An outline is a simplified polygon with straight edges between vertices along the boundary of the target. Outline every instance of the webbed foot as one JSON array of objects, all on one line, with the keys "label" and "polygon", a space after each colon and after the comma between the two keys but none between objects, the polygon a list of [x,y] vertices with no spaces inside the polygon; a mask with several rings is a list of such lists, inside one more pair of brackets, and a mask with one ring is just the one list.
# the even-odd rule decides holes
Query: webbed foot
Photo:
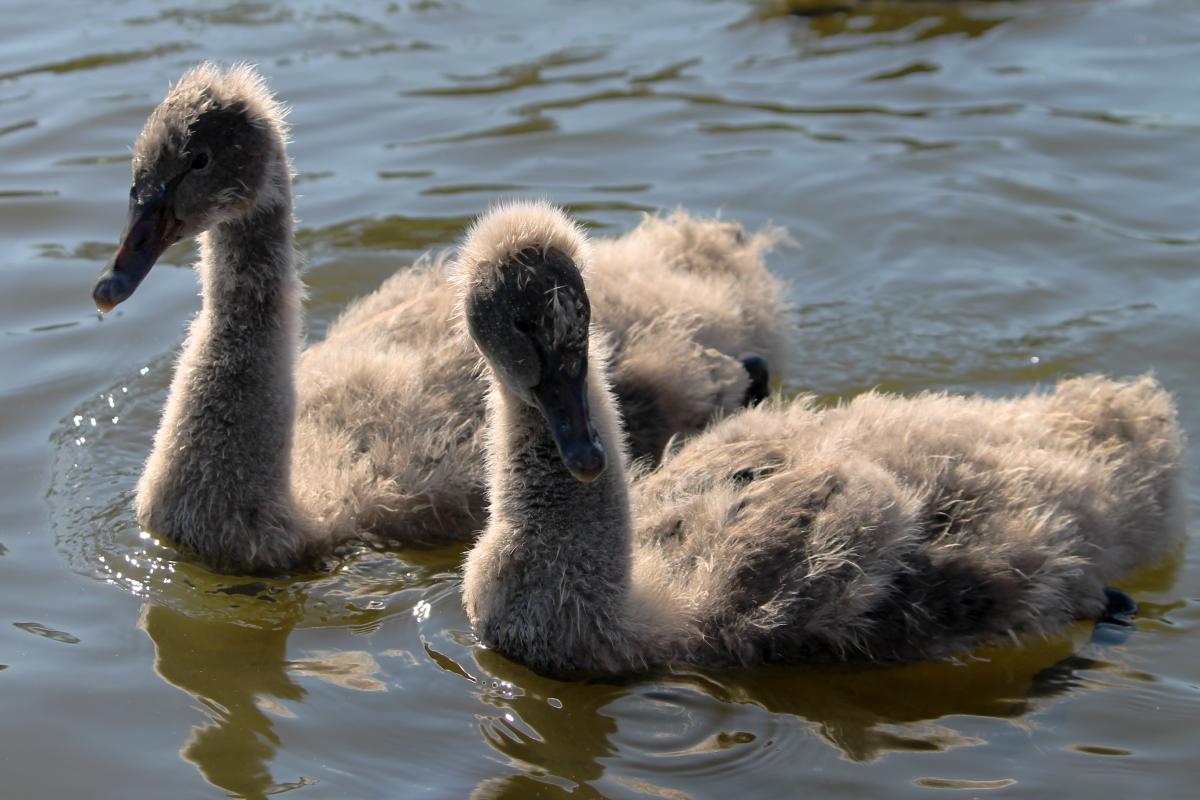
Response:
[{"label": "webbed foot", "polygon": [[1104,593],[1107,601],[1105,610],[1099,621],[1100,622],[1123,626],[1132,626],[1133,618],[1137,611],[1137,604],[1126,592],[1113,588],[1105,588]]}]

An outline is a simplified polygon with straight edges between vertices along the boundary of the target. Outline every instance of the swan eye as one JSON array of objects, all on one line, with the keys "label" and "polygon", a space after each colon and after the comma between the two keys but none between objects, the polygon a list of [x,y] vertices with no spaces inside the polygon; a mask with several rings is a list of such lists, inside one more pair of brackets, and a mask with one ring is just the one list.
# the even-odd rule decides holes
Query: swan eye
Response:
[{"label": "swan eye", "polygon": [[195,156],[191,164],[191,169],[194,171],[202,171],[210,164],[210,157],[207,151],[201,152]]}]

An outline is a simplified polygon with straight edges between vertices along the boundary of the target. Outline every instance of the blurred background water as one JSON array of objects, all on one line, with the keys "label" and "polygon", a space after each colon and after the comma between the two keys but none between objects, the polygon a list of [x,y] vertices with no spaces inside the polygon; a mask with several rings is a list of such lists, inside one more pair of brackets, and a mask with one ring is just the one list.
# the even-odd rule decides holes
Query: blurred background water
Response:
[{"label": "blurred background water", "polygon": [[[1013,2],[691,0],[493,3],[444,0],[380,3],[105,0],[7,3],[0,36],[0,384],[0,795],[6,798],[319,797],[642,798],[923,797],[958,789],[970,796],[1194,798],[1200,697],[1200,551],[1193,540],[1179,562],[1128,586],[1142,607],[1134,632],[1081,625],[1062,639],[979,654],[971,663],[677,673],[618,681],[553,682],[474,646],[459,605],[458,550],[363,555],[314,581],[254,580],[211,574],[139,532],[129,506],[186,322],[199,306],[190,248],[178,246],[119,313],[100,319],[88,293],[125,220],[129,144],[170,80],[202,58],[257,62],[292,108],[299,222],[310,293],[308,336],[319,339],[338,310],[428,249],[452,244],[470,218],[500,195],[543,195],[567,205],[601,235],[629,230],[644,212],[676,207],[790,229],[800,246],[772,256],[797,308],[786,388],[838,399],[875,385],[905,393],[933,387],[1001,396],[1080,372],[1155,373],[1177,394],[1185,427],[1199,431],[1200,8],[1190,0],[1032,0]],[[1189,482],[1194,529],[1200,489],[1193,449]]]}]

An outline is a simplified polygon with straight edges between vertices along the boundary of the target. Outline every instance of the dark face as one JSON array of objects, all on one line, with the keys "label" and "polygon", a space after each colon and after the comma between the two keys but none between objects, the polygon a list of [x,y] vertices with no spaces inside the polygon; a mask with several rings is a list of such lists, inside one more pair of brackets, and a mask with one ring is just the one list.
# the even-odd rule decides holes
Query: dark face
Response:
[{"label": "dark face", "polygon": [[590,308],[582,278],[571,259],[553,248],[544,253],[536,250],[525,250],[496,272],[487,283],[474,287],[466,298],[466,315],[471,335],[505,386],[529,405],[541,410],[566,467],[579,480],[589,482],[596,479],[605,469],[606,457],[590,417],[587,395],[587,369]]},{"label": "dark face", "polygon": [[142,132],[133,161],[133,181],[130,191],[128,219],[117,250],[96,283],[92,296],[101,311],[108,311],[132,295],[164,250],[179,240],[197,235],[221,220],[241,214],[253,204],[264,183],[267,159],[271,155],[270,138],[263,129],[251,123],[244,109],[237,105],[206,110],[185,126],[173,123],[172,116],[187,118],[185,109],[173,109],[166,100]]}]

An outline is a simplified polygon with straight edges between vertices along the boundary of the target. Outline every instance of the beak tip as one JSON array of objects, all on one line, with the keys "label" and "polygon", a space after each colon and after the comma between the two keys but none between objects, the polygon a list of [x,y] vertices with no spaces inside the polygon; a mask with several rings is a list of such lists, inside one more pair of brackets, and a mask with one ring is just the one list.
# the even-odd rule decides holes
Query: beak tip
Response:
[{"label": "beak tip", "polygon": [[573,471],[572,473],[575,478],[581,482],[587,484],[591,484],[600,477],[604,470],[603,468],[589,472],[583,472]]},{"label": "beak tip", "polygon": [[604,473],[607,465],[607,458],[602,448],[597,444],[593,443],[588,448],[583,448],[564,459],[567,468],[574,478],[584,483],[592,483]]},{"label": "beak tip", "polygon": [[107,313],[111,311],[131,294],[134,287],[130,285],[130,281],[119,273],[109,273],[99,278],[92,292],[92,298],[98,310],[103,313]]}]

